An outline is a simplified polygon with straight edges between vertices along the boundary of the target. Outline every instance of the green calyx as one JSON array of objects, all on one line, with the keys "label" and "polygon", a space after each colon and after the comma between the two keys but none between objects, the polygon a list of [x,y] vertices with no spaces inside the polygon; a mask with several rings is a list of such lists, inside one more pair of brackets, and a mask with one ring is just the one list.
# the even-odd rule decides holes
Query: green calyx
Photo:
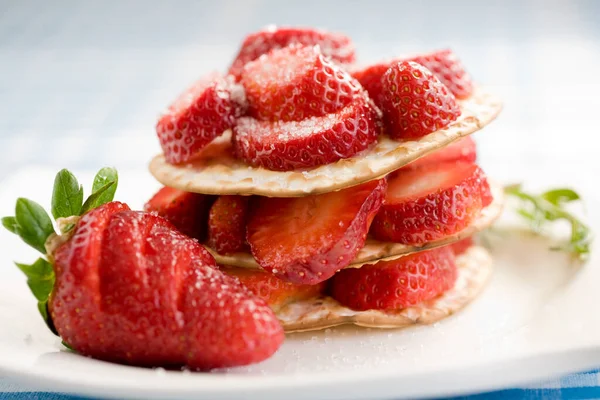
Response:
[{"label": "green calyx", "polygon": [[[55,224],[42,206],[34,201],[24,198],[19,198],[16,203],[14,216],[9,216],[2,218],[2,224],[6,229],[20,237],[23,241],[44,255],[31,264],[14,263],[26,275],[28,286],[38,302],[38,309],[44,320],[51,331],[57,334],[48,310],[48,301],[55,282],[55,276],[52,264],[53,254],[47,251],[47,244],[56,238],[55,225],[59,227],[59,234],[64,234],[74,228],[73,224],[59,223]],[[83,188],[72,173],[65,169],[58,172],[55,178],[51,202],[51,213],[55,220],[79,216],[101,205],[113,201],[118,182],[118,174],[114,168],[105,167],[98,172],[94,179],[91,195],[84,201],[84,195]]]},{"label": "green calyx", "polygon": [[569,241],[563,245],[551,249],[569,252],[578,259],[584,261],[589,257],[591,243],[593,238],[590,228],[579,219],[567,210],[566,205],[575,201],[581,201],[579,194],[572,189],[562,188],[549,190],[537,195],[524,192],[520,184],[505,186],[505,193],[520,200],[520,206],[515,210],[530,226],[533,231],[537,233],[541,233],[543,229],[549,222],[553,222],[559,220],[563,220],[569,223],[571,228],[571,235]]}]

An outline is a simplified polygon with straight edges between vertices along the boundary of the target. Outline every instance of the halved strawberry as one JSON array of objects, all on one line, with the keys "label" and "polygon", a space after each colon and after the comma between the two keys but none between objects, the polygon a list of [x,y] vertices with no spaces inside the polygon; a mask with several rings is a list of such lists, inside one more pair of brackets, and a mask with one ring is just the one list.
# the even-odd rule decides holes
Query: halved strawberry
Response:
[{"label": "halved strawberry", "polygon": [[245,89],[250,115],[260,120],[283,121],[296,121],[315,116],[321,116],[337,112],[352,102],[355,97],[363,92],[361,86],[350,74],[323,55],[317,46],[292,45],[285,48],[274,50],[256,60],[246,64],[241,82]]},{"label": "halved strawberry", "polygon": [[409,139],[418,138],[445,127],[460,116],[461,110],[455,98],[441,82],[426,68],[416,63],[404,61],[392,65],[385,73],[382,78],[382,94],[381,105],[389,135],[396,139]]},{"label": "halved strawberry", "polygon": [[287,304],[297,301],[305,300],[319,296],[325,290],[326,282],[323,282],[312,285],[291,283],[283,280],[266,271],[226,266],[219,266],[224,273],[237,277],[243,285],[247,287],[254,295],[263,299],[272,309],[276,310]]},{"label": "halved strawberry", "polygon": [[355,59],[355,53],[354,46],[350,38],[344,35],[310,28],[298,28],[269,26],[265,29],[249,35],[245,39],[238,54],[228,72],[238,78],[242,75],[242,71],[245,64],[258,58],[273,49],[282,48],[292,44],[311,45],[319,45],[324,55],[339,63],[352,63]]},{"label": "halved strawberry", "polygon": [[234,129],[233,143],[236,156],[251,165],[273,170],[283,171],[314,167],[334,162],[344,158],[348,158],[365,149],[375,142],[382,129],[379,110],[366,99],[358,97],[355,101],[339,112],[321,117],[308,118],[301,121],[279,122],[262,122],[250,117],[243,117],[239,119]]},{"label": "halved strawberry", "polygon": [[197,156],[198,152],[226,130],[231,128],[241,109],[240,105],[232,99],[232,91],[238,91],[218,73],[212,73],[200,79],[169,106],[165,113],[161,116],[156,126],[156,131],[166,159],[169,163],[176,164],[187,162]]},{"label": "halved strawberry", "polygon": [[457,163],[426,166],[415,170],[399,171],[389,178],[385,202],[375,218],[371,230],[374,236],[380,240],[415,245],[420,245],[449,236],[466,228],[479,214],[482,208],[482,189],[487,183],[484,174],[477,165],[468,163]]},{"label": "halved strawberry", "polygon": [[294,283],[315,284],[331,277],[335,272],[349,264],[364,244],[368,230],[374,216],[381,205],[385,194],[386,181],[382,179],[335,192],[298,198],[257,198],[249,218],[247,228],[247,236],[253,256],[263,268],[281,278]]},{"label": "halved strawberry", "polygon": [[247,247],[246,238],[246,223],[249,197],[245,196],[219,196],[210,209],[208,220],[208,245],[221,254],[227,254],[244,251]]},{"label": "halved strawberry", "polygon": [[461,99],[467,98],[472,94],[473,86],[471,79],[460,61],[451,49],[444,49],[418,55],[403,56],[386,61],[379,62],[357,70],[353,71],[352,74],[368,92],[376,104],[380,105],[382,90],[382,79],[383,75],[392,65],[402,61],[413,61],[422,65],[431,71],[441,82],[447,86],[450,91],[456,98]]},{"label": "halved strawberry", "polygon": [[474,242],[472,237],[468,237],[457,242],[451,244],[450,246],[454,253],[457,256],[463,253],[468,249],[474,245]]},{"label": "halved strawberry", "polygon": [[366,265],[358,269],[350,268],[341,271],[331,279],[331,296],[345,306],[357,310],[377,309],[382,310],[397,310],[409,307],[434,298],[453,287],[457,277],[457,272],[454,253],[449,247],[445,246],[437,249],[415,253],[390,261],[381,261],[371,265]]},{"label": "halved strawberry", "polygon": [[201,241],[205,239],[206,235],[206,228],[209,209],[213,200],[212,196],[187,192],[168,187],[163,187],[144,205],[144,210],[150,212],[155,212],[159,215],[168,220],[179,230],[183,233],[191,237]]},{"label": "halved strawberry", "polygon": [[464,162],[471,163],[475,163],[477,156],[476,143],[469,135],[457,141],[442,149],[433,152],[407,165],[402,169],[411,169],[418,168],[429,165],[436,165],[444,163]]}]

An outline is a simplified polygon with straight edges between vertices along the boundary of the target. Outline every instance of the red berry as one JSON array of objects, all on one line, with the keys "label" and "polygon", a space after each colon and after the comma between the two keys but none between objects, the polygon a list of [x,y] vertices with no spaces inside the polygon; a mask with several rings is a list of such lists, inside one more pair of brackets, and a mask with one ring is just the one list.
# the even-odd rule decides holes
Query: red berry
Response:
[{"label": "red berry", "polygon": [[390,60],[370,65],[364,68],[353,71],[352,74],[368,92],[376,104],[380,105],[382,89],[382,77],[389,67],[396,63],[403,61],[413,61],[424,66],[432,72],[450,91],[456,98],[461,99],[467,98],[472,94],[473,86],[470,77],[457,57],[450,49],[447,49],[419,55],[407,56],[400,57]]},{"label": "red berry", "polygon": [[404,61],[392,65],[382,77],[382,96],[381,105],[389,135],[396,139],[411,139],[418,138],[445,127],[460,116],[461,110],[453,95],[430,71],[418,64]]},{"label": "red berry", "polygon": [[260,120],[283,121],[296,121],[315,116],[322,116],[339,111],[351,103],[356,96],[363,93],[359,83],[347,72],[322,54],[318,47],[293,46],[274,50],[252,62],[246,64],[241,82],[245,89],[250,115]]},{"label": "red berry", "polygon": [[210,209],[208,220],[208,245],[221,254],[227,254],[244,251],[247,247],[246,236],[246,223],[249,197],[243,196],[219,196]]},{"label": "red berry", "polygon": [[160,118],[156,126],[156,131],[166,159],[169,163],[176,164],[187,162],[193,159],[208,144],[226,130],[231,128],[236,117],[240,112],[240,105],[234,101],[239,89],[234,89],[232,85],[216,72],[202,78],[180,96],[167,110]]},{"label": "red berry", "polygon": [[384,204],[375,218],[371,230],[374,236],[380,240],[415,245],[420,245],[452,235],[466,228],[479,214],[482,208],[482,187],[487,184],[485,176],[475,164],[461,163],[433,165],[407,171],[400,171],[388,178],[388,189]]},{"label": "red berry", "polygon": [[331,163],[344,158],[348,158],[365,149],[375,142],[381,130],[380,116],[377,109],[365,99],[357,98],[354,102],[337,113],[324,116],[305,119],[301,121],[281,122],[262,122],[250,117],[240,118],[234,130],[233,142],[236,156],[253,166],[259,166],[271,170],[285,171],[303,168],[309,168]]},{"label": "red berry", "polygon": [[475,163],[477,156],[476,143],[469,135],[453,143],[448,146],[427,155],[405,166],[404,169],[412,169],[430,165],[436,165],[444,163],[451,163],[460,162]]},{"label": "red berry", "polygon": [[200,244],[175,230],[169,222],[154,214],[131,211],[125,204],[113,202],[102,206],[84,215],[75,226],[72,238],[57,249],[54,255],[56,283],[50,299],[49,308],[55,326],[61,337],[79,353],[104,360],[144,366],[162,366],[185,365],[195,369],[207,369],[240,365],[263,360],[275,352],[283,340],[283,331],[274,314],[263,301],[255,297],[235,279],[218,272],[214,259]]},{"label": "red berry", "polygon": [[457,277],[457,272],[454,255],[451,249],[446,246],[437,249],[415,253],[390,261],[381,261],[371,265],[365,265],[358,269],[350,268],[341,271],[332,278],[331,285],[331,295],[344,306],[357,310],[377,309],[382,310],[398,310],[409,307],[434,298],[453,287]]},{"label": "red berry", "polygon": [[290,303],[314,298],[323,293],[327,282],[318,283],[314,285],[300,284],[291,283],[283,280],[266,271],[256,270],[226,266],[220,266],[221,270],[227,274],[237,277],[243,285],[247,287],[252,293],[261,298],[273,309],[276,310]]},{"label": "red berry", "polygon": [[456,256],[457,256],[463,253],[475,244],[472,238],[473,237],[468,237],[452,244],[450,246]]},{"label": "red berry", "polygon": [[209,209],[213,200],[213,196],[187,192],[168,187],[163,187],[146,203],[144,210],[150,212],[155,212],[162,217],[168,220],[178,229],[183,233],[193,238],[203,241],[206,237],[206,227]]},{"label": "red berry", "polygon": [[240,79],[244,65],[273,49],[282,48],[292,44],[299,44],[308,46],[319,45],[323,54],[329,57],[334,61],[340,63],[352,63],[355,59],[355,52],[353,44],[350,38],[341,34],[312,29],[313,28],[291,28],[270,26],[265,29],[247,36],[244,41],[239,52],[230,68],[229,73]]},{"label": "red berry", "polygon": [[382,203],[386,186],[385,180],[381,179],[339,191],[299,198],[257,198],[249,217],[247,228],[247,238],[256,261],[266,270],[287,281],[302,284],[316,284],[329,278],[338,270],[348,265],[365,243],[367,233],[373,217]]}]

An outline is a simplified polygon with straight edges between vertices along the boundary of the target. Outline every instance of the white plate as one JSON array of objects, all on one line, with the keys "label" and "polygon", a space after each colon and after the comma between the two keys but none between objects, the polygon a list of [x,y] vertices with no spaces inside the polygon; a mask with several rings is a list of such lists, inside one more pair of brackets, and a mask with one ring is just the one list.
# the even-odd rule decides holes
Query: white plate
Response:
[{"label": "white plate", "polygon": [[[461,313],[435,325],[398,331],[347,327],[314,333],[290,335],[278,353],[262,364],[220,373],[208,374],[135,368],[111,364],[82,357],[64,350],[57,339],[45,328],[20,272],[11,265],[12,260],[31,261],[36,255],[7,232],[0,233],[0,256],[4,265],[0,269],[0,373],[36,387],[104,397],[127,398],[183,398],[206,399],[236,398],[275,399],[285,398],[362,399],[452,395],[512,386],[548,376],[600,366],[600,315],[595,308],[599,303],[600,266],[593,260],[583,268],[571,264],[567,257],[547,250],[548,241],[514,232],[500,231],[498,236],[489,234],[496,262],[493,278],[483,295]],[[54,172],[43,169],[30,169],[15,175],[0,186],[0,210],[3,215],[12,214],[16,195],[29,197],[48,204]],[[145,172],[124,172],[121,176],[118,198],[139,207],[157,186]],[[83,185],[90,182],[92,175],[88,173]]]}]

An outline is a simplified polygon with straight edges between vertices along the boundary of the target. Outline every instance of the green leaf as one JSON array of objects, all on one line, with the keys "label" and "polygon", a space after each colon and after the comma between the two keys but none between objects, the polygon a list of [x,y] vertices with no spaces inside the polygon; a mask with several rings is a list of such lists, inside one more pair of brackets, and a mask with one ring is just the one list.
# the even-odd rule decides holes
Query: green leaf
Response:
[{"label": "green leaf", "polygon": [[61,342],[63,346],[67,348],[69,350],[74,351],[74,350],[68,343],[63,340]]},{"label": "green leaf", "polygon": [[98,198],[96,202],[97,206],[110,202],[114,199],[114,196],[117,189],[118,183],[118,174],[116,169],[109,167],[104,167],[98,171],[94,179],[92,193],[96,193],[110,182],[114,182],[114,185],[105,191],[104,191],[103,195]]},{"label": "green leaf", "polygon": [[71,172],[66,169],[63,169],[57,173],[54,183],[51,205],[51,212],[55,219],[67,217],[75,215],[80,215],[81,209],[83,202],[83,187],[78,182],[76,178]]},{"label": "green leaf", "polygon": [[15,217],[12,216],[2,217],[2,225],[8,230],[13,233],[18,235],[18,227],[19,227]]},{"label": "green leaf", "polygon": [[48,261],[43,258],[39,258],[31,265],[19,263],[15,263],[20,270],[27,276],[27,283],[31,291],[38,301],[38,309],[44,320],[52,332],[56,334],[56,331],[50,317],[47,307],[47,303],[54,286],[55,280],[55,276],[52,265]]},{"label": "green leaf", "polygon": [[88,198],[83,205],[81,213],[82,215],[91,210],[105,203],[101,203],[103,194],[116,184],[114,182],[109,182],[101,188],[88,197]]},{"label": "green leaf", "polygon": [[47,301],[41,301],[37,303],[38,311],[39,311],[46,324],[50,331],[56,335],[57,336],[59,336],[49,312],[48,309]]},{"label": "green leaf", "polygon": [[590,229],[574,215],[564,208],[565,204],[577,200],[581,200],[580,195],[571,189],[562,188],[549,190],[538,196],[527,193],[523,191],[520,185],[511,185],[505,187],[505,194],[514,196],[522,201],[522,206],[517,208],[516,212],[527,220],[534,231],[539,232],[542,226],[549,222],[560,220],[566,220],[571,226],[571,235],[568,243],[551,248],[555,250],[567,251],[582,260],[586,259],[589,255],[592,236]]},{"label": "green leaf", "polygon": [[54,273],[52,265],[49,262],[42,258],[39,258],[31,265],[19,263],[15,263],[18,268],[26,275],[28,279],[41,280],[51,279],[50,278],[54,279]]},{"label": "green leaf", "polygon": [[54,231],[51,219],[43,208],[37,202],[23,198],[19,198],[16,203],[15,218],[18,225],[17,231],[19,236],[23,239],[23,241],[42,253],[46,254],[45,243],[47,239]]},{"label": "green leaf", "polygon": [[550,190],[542,194],[541,197],[555,206],[559,206],[565,203],[573,201],[580,200],[580,196],[576,192],[571,189],[553,189],[555,190]]}]

